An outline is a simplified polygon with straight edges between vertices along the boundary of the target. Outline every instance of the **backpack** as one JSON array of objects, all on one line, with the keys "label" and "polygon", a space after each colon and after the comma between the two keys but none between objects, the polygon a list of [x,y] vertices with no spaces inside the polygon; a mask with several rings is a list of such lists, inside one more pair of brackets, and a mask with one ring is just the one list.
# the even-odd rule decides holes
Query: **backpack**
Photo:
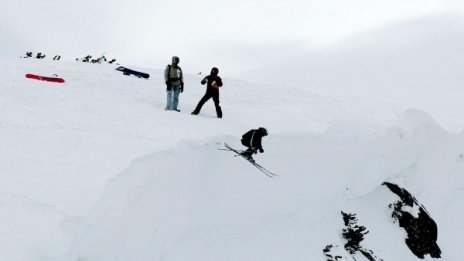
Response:
[{"label": "backpack", "polygon": [[169,81],[173,80],[171,81],[179,80],[183,79],[182,70],[179,66],[177,66],[180,70],[180,74],[179,78],[171,78],[171,76],[170,71],[171,73],[171,67],[172,67],[169,63],[168,65],[168,81]]}]

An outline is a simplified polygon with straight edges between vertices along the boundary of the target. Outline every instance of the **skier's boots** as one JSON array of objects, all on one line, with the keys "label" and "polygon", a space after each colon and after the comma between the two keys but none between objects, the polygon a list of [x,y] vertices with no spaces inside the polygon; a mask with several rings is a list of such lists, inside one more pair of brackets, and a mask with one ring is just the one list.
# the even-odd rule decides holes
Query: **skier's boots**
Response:
[{"label": "skier's boots", "polygon": [[251,152],[247,151],[245,151],[240,154],[242,155],[248,160],[253,163],[255,162],[253,158],[252,159],[252,155]]}]

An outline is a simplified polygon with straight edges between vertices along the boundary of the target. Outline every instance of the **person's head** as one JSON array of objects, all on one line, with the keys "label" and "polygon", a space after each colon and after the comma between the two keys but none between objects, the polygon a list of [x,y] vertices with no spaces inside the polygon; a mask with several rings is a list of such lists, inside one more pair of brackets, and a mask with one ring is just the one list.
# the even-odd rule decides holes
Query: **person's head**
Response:
[{"label": "person's head", "polygon": [[214,67],[213,67],[211,71],[211,75],[218,75],[219,71],[218,68]]},{"label": "person's head", "polygon": [[179,57],[175,56],[173,56],[172,59],[172,65],[178,65],[179,61],[180,61]]},{"label": "person's head", "polygon": [[261,136],[267,136],[268,134],[267,129],[263,127],[261,127],[257,130],[263,135]]}]

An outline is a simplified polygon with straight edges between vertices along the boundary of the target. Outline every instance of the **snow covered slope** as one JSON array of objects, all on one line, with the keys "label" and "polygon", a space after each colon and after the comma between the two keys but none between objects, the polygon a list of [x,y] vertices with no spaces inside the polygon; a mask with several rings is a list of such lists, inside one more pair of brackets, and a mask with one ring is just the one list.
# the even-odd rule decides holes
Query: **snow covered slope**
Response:
[{"label": "snow covered slope", "polygon": [[[434,107],[407,107],[417,99],[434,99],[434,94],[417,97],[415,92],[406,92],[394,102],[378,94],[364,91],[366,86],[350,85],[352,96],[311,93],[309,85],[296,87],[253,84],[245,81],[225,78],[221,94],[224,119],[216,119],[212,101],[206,103],[199,116],[189,115],[204,92],[200,75],[186,74],[186,88],[180,99],[180,113],[165,111],[165,88],[161,70],[140,69],[151,74],[150,80],[125,76],[114,70],[116,66],[18,59],[0,59],[0,97],[0,231],[0,260],[250,260],[325,260],[322,250],[328,244],[344,246],[341,230],[344,226],[340,211],[356,213],[360,223],[370,231],[363,244],[384,260],[417,260],[404,242],[405,232],[393,222],[388,204],[396,197],[380,185],[385,181],[397,183],[413,194],[427,209],[438,225],[438,242],[444,260],[459,260],[464,228],[462,205],[464,201],[464,136],[460,131],[464,121],[454,116],[456,108],[443,101],[439,111],[433,111]],[[232,153],[218,150],[224,142],[241,149],[240,138],[245,131],[262,126],[267,127],[270,135],[263,139],[265,153],[254,156],[257,161],[280,176],[269,179],[243,159],[234,157]],[[25,73],[49,75],[56,73],[67,81],[63,85],[26,79]],[[460,99],[455,91],[453,105]],[[340,252],[348,258],[348,253],[341,248]]]}]

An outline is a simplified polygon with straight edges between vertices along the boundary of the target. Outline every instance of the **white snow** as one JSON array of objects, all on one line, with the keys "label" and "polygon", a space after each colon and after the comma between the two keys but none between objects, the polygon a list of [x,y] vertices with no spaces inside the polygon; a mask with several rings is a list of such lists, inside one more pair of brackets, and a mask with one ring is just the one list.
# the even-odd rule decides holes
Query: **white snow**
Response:
[{"label": "white snow", "polygon": [[[456,77],[442,78],[437,86],[430,85],[424,90],[420,84],[429,78],[418,79],[418,74],[396,78],[401,86],[392,86],[392,94],[387,90],[391,81],[383,81],[380,89],[370,85],[376,77],[391,79],[397,75],[388,68],[391,64],[369,69],[376,72],[370,79],[356,78],[357,68],[367,68],[371,57],[363,55],[350,71],[353,75],[345,81],[325,82],[329,78],[337,78],[328,65],[323,73],[314,73],[309,68],[296,84],[255,84],[252,77],[225,78],[220,97],[225,118],[217,119],[212,101],[207,102],[198,116],[189,115],[204,92],[204,86],[200,85],[201,76],[185,71],[185,91],[180,98],[180,113],[164,111],[166,94],[162,72],[164,61],[156,69],[136,68],[151,74],[148,80],[125,76],[113,69],[117,66],[60,61],[0,58],[0,260],[48,260],[52,261],[85,260],[202,260],[324,260],[322,249],[329,244],[343,246],[344,242],[340,235],[343,223],[340,211],[356,213],[360,223],[369,230],[363,245],[384,260],[417,260],[404,243],[405,231],[392,222],[388,205],[398,199],[380,184],[385,181],[395,182],[407,189],[425,206],[438,225],[438,243],[443,252],[443,260],[459,260],[464,240],[464,210],[464,120],[461,116],[464,107],[461,77],[452,65],[460,62],[456,53],[456,59],[446,55],[447,62],[440,72],[456,73]],[[265,126],[270,132],[263,140],[265,153],[256,155],[256,161],[280,176],[268,178],[243,159],[234,157],[232,153],[218,150],[225,142],[241,150],[240,138],[247,130]],[[27,79],[25,73],[48,75],[57,74],[66,80],[64,85]],[[337,57],[320,53],[320,62],[328,56],[335,65]],[[403,63],[415,64],[413,54],[411,59],[405,57]],[[435,52],[434,45],[426,50]]]}]

